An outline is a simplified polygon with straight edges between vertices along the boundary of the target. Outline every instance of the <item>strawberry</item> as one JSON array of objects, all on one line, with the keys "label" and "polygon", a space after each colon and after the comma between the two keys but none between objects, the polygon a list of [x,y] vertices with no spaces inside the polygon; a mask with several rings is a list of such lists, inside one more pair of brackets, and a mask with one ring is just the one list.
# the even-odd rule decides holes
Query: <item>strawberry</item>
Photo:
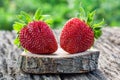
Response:
[{"label": "strawberry", "polygon": [[[93,12],[88,14],[88,16],[87,21],[85,17],[77,18],[78,17],[74,18],[73,18],[69,20],[68,20],[64,26],[64,27],[61,33],[60,40],[60,44],[61,48],[68,52],[72,54],[81,52],[85,51],[90,48],[91,48],[91,47],[94,43],[95,37],[96,39],[99,38],[101,35],[101,29],[100,25],[103,24],[103,21],[99,23],[95,24],[93,24],[93,17],[95,13],[95,11]],[[83,11],[83,13],[79,15],[81,16],[84,12],[85,13],[83,8],[81,8],[81,11]]]},{"label": "strawberry", "polygon": [[[16,40],[15,41],[16,44],[22,46],[24,49],[29,51],[34,54],[49,54],[54,53],[57,49],[58,48],[56,40],[52,31],[47,23],[50,23],[51,21],[51,19],[48,19],[44,21],[45,15],[41,15],[41,14],[40,10],[37,10],[35,14],[35,16],[33,20],[30,17],[27,13],[23,12],[22,11],[20,16],[19,14],[19,18],[24,20],[26,20],[21,22],[21,23],[17,22],[13,25],[14,29],[18,32],[18,36]],[[26,24],[22,22],[26,22],[24,21],[28,22]]]}]

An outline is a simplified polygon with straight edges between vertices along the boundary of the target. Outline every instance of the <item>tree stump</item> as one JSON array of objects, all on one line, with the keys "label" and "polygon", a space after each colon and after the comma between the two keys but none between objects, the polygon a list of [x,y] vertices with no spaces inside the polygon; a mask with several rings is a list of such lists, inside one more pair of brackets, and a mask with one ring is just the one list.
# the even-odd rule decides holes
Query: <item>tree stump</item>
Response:
[{"label": "tree stump", "polygon": [[69,54],[61,49],[60,47],[56,52],[50,55],[41,55],[33,54],[29,52],[25,53],[24,51],[20,56],[20,68],[23,72],[37,74],[53,73],[83,73],[95,70],[96,68],[97,70],[98,65],[99,51],[97,50],[89,50],[81,53],[73,54]]}]

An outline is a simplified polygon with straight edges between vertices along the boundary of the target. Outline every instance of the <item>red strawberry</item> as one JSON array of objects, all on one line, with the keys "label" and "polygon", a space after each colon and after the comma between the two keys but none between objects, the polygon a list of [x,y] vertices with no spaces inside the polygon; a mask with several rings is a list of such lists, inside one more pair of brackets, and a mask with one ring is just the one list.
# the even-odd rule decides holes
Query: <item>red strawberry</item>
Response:
[{"label": "red strawberry", "polygon": [[33,53],[40,54],[44,54],[48,53],[47,54],[55,52],[57,49],[57,43],[54,36],[52,31],[46,23],[42,21],[34,21],[32,22],[31,22],[25,27],[21,30],[19,35],[20,43],[22,46],[23,47],[29,51]]},{"label": "red strawberry", "polygon": [[91,47],[94,43],[94,37],[98,38],[101,34],[100,27],[98,27],[98,24],[92,25],[92,27],[88,24],[91,23],[90,20],[93,15],[93,13],[91,13],[90,16],[87,21],[89,22],[85,22],[85,21],[78,18],[73,18],[68,21],[67,22],[64,26],[64,27],[61,33],[60,40],[60,44],[61,48],[62,48],[66,51],[72,54],[75,53],[86,51],[87,49],[91,48]]},{"label": "red strawberry", "polygon": [[94,33],[90,27],[83,21],[78,18],[73,18],[69,20],[65,25],[62,31],[60,39],[60,44],[62,48],[66,51],[70,53],[73,53],[82,52],[88,49],[93,45],[94,39]]},{"label": "red strawberry", "polygon": [[43,18],[47,17],[45,15],[41,15],[40,12],[40,10],[37,10],[34,17],[34,20],[32,20],[28,14],[24,12],[23,11],[19,17],[21,22],[17,22],[13,25],[14,29],[18,32],[18,36],[16,40],[15,41],[16,44],[19,45],[20,45],[27,50],[34,54],[34,53],[37,54],[49,54],[53,53],[57,50],[58,46],[56,40],[52,31],[48,25],[48,23],[51,23],[51,19],[44,20],[46,19]]}]

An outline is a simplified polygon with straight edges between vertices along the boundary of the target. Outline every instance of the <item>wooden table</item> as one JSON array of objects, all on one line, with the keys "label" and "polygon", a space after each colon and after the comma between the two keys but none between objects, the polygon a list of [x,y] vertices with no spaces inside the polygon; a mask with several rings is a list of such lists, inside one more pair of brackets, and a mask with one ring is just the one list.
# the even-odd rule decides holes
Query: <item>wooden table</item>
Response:
[{"label": "wooden table", "polygon": [[[95,42],[94,47],[100,50],[101,52],[99,59],[99,68],[96,70],[89,73],[81,74],[50,74],[38,75],[28,74],[22,73],[19,69],[19,64],[17,63],[19,60],[19,55],[21,54],[22,50],[17,48],[13,43],[13,40],[15,37],[16,36],[14,31],[10,32],[11,31],[0,31],[0,80],[120,80],[120,28],[104,28],[103,30],[103,34],[100,39]],[[54,30],[54,32],[59,44],[59,38],[60,30]]]}]

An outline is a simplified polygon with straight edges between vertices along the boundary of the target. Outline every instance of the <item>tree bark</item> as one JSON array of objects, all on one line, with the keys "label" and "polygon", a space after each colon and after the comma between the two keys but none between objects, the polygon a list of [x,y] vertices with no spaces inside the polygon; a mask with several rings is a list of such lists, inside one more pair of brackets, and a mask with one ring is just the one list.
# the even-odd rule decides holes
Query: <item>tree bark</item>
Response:
[{"label": "tree bark", "polygon": [[85,52],[74,54],[70,54],[64,51],[60,48],[53,54],[49,55],[41,55],[33,54],[29,52],[25,53],[24,51],[21,55],[20,62],[21,62],[20,65],[20,69],[25,72],[28,73],[40,74],[49,73],[83,73],[92,71],[96,69],[97,69],[98,65],[99,51],[97,50],[89,50]]}]

